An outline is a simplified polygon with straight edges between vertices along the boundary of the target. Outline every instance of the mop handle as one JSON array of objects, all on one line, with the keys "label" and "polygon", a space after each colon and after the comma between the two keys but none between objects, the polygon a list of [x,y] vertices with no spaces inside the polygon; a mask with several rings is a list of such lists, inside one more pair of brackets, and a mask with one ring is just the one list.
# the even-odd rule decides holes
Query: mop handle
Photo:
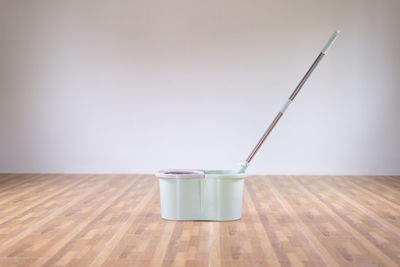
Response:
[{"label": "mop handle", "polygon": [[316,59],[307,72],[283,106],[274,119],[267,129],[254,148],[247,158],[244,167],[246,168],[249,164],[257,152],[273,129],[281,118],[288,107],[292,102],[299,92],[307,80],[323,57],[327,52],[334,42],[338,36],[340,32],[338,29],[330,38]]}]

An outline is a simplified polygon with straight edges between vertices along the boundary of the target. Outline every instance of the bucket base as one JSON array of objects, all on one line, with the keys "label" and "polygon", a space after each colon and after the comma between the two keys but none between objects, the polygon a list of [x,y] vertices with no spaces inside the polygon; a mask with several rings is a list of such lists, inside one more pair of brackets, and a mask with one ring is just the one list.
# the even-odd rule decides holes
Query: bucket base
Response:
[{"label": "bucket base", "polygon": [[213,222],[230,221],[236,221],[241,219],[241,217],[232,219],[178,219],[168,218],[161,216],[162,219],[169,221],[196,221]]}]

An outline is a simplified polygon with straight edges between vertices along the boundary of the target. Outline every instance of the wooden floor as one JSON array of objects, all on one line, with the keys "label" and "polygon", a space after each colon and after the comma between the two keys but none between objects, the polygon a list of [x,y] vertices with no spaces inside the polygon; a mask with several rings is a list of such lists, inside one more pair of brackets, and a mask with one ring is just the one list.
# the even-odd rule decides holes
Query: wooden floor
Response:
[{"label": "wooden floor", "polygon": [[278,176],[250,176],[245,182],[242,220],[230,222],[183,222],[167,221],[160,218],[159,187],[155,177],[142,175],[0,175],[0,266],[208,266],[400,266],[400,177]]}]

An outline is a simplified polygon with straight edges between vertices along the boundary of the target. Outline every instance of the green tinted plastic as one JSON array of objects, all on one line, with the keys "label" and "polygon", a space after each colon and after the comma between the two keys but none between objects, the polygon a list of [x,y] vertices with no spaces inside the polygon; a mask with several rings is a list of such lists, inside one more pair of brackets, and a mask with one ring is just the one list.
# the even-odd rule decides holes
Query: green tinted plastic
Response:
[{"label": "green tinted plastic", "polygon": [[206,179],[207,178],[216,178],[237,179],[244,178],[248,175],[245,173],[240,173],[236,170],[205,170]]}]

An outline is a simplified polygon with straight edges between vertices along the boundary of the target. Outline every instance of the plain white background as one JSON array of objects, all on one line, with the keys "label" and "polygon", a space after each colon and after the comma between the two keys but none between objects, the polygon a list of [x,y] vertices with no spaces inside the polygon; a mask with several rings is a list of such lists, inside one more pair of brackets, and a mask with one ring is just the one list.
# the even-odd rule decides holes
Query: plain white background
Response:
[{"label": "plain white background", "polygon": [[187,1],[180,0],[106,1],[47,0],[27,1],[0,0],[0,172],[115,173],[151,173],[164,168],[236,168],[245,158],[309,67],[331,34],[338,28],[342,33],[257,155],[248,169],[250,173],[281,174],[400,174],[400,104],[400,0],[277,1],[219,0]]}]

